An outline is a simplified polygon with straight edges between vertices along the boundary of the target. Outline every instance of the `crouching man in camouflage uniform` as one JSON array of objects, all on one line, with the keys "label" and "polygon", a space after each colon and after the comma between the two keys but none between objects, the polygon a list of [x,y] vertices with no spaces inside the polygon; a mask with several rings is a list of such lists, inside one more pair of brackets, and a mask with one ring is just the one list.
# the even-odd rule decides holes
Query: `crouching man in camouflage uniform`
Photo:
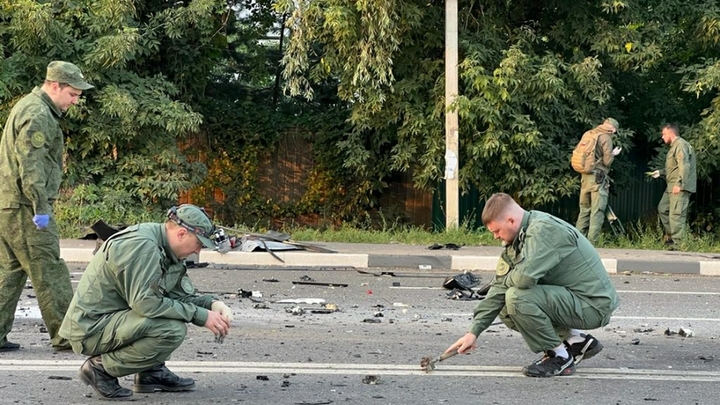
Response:
[{"label": "crouching man in camouflage uniform", "polygon": [[129,227],[109,238],[91,260],[81,279],[61,327],[60,334],[68,340],[76,353],[90,356],[81,367],[79,376],[82,381],[93,388],[102,399],[121,400],[132,400],[132,391],[119,385],[118,377],[136,373],[133,390],[137,392],[174,391],[192,391],[196,388],[193,379],[179,377],[165,367],[165,362],[184,340],[188,322],[205,327],[218,336],[224,337],[230,329],[233,312],[219,299],[208,295],[198,296],[188,276],[184,259],[192,253],[199,253],[202,247],[214,247],[215,227],[204,211],[194,205],[182,205],[169,210],[166,223],[145,223]]},{"label": "crouching man in camouflage uniform", "polygon": [[604,346],[590,334],[581,333],[578,329],[595,329],[608,324],[612,313],[619,305],[617,294],[595,249],[573,226],[549,214],[537,211],[526,211],[507,194],[499,193],[488,199],[482,214],[483,223],[496,239],[502,239],[505,249],[498,263],[495,277],[485,299],[478,304],[468,333],[449,347],[446,352],[456,349],[463,353],[476,348],[476,339],[498,316],[508,328],[519,331],[532,352],[544,354],[541,358],[523,369],[525,376],[544,377],[573,374],[577,363],[598,354]]}]

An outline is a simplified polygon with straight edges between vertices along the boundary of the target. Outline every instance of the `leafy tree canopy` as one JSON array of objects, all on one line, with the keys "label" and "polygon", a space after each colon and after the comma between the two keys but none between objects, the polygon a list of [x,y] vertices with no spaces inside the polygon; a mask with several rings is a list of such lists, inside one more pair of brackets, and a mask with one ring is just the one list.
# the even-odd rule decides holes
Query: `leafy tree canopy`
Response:
[{"label": "leafy tree canopy", "polygon": [[[577,191],[577,175],[569,169],[569,153],[581,134],[611,115],[622,124],[616,142],[635,153],[640,165],[657,165],[660,127],[666,120],[680,123],[683,134],[698,148],[700,176],[708,178],[716,169],[720,147],[716,135],[720,130],[717,91],[720,80],[717,43],[720,39],[720,7],[712,1],[597,1],[585,2],[521,0],[517,1],[459,2],[460,94],[453,108],[460,116],[460,184],[465,190],[474,185],[483,195],[502,190],[516,195],[523,203],[532,206],[550,202]],[[376,0],[353,2],[345,0],[278,0],[276,9],[289,15],[287,26],[292,34],[283,62],[288,93],[312,98],[314,83],[330,79],[338,81],[338,96],[350,106],[352,133],[337,144],[345,157],[345,166],[361,172],[371,170],[378,179],[395,170],[413,169],[417,184],[431,188],[441,179],[444,151],[444,2]],[[623,168],[631,163],[626,152],[615,166],[614,177],[621,183],[626,180]]]}]

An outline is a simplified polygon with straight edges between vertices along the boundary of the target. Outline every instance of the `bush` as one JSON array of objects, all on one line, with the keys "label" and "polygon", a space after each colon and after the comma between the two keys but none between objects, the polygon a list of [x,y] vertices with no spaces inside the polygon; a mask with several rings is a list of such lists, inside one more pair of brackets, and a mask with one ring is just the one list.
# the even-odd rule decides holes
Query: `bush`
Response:
[{"label": "bush", "polygon": [[92,232],[89,227],[100,219],[112,226],[127,225],[144,222],[159,222],[164,220],[164,209],[159,206],[144,206],[131,196],[130,192],[99,187],[95,185],[82,185],[70,190],[65,190],[61,197],[54,205],[54,214],[59,230],[60,238],[78,238]]}]

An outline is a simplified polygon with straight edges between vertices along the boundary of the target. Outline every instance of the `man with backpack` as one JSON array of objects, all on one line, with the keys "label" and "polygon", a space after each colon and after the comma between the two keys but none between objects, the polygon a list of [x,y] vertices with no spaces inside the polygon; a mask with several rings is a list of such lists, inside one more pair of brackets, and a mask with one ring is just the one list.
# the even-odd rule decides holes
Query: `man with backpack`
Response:
[{"label": "man with backpack", "polygon": [[609,179],[608,175],[610,166],[614,159],[621,151],[621,147],[613,147],[612,135],[617,132],[619,125],[616,119],[607,118],[604,122],[595,128],[585,132],[573,152],[571,162],[572,168],[581,174],[581,187],[579,200],[580,212],[575,226],[591,243],[595,243],[604,222],[609,192]]}]

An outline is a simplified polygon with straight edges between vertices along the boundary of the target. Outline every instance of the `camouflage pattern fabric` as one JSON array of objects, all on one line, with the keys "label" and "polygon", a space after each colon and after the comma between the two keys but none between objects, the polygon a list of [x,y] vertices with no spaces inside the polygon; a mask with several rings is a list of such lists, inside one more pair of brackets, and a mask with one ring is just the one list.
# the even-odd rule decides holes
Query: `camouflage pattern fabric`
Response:
[{"label": "camouflage pattern fabric", "polygon": [[52,339],[53,346],[59,349],[67,349],[67,344],[57,333],[72,295],[69,272],[65,263],[60,257],[59,239],[56,225],[52,217],[47,228],[38,230],[33,222],[33,216],[37,214],[52,214],[52,203],[57,199],[62,173],[63,135],[58,121],[62,113],[46,93],[37,87],[16,104],[10,113],[0,141],[0,342],[5,341],[12,327],[16,306],[27,277],[31,279],[47,329]]}]

